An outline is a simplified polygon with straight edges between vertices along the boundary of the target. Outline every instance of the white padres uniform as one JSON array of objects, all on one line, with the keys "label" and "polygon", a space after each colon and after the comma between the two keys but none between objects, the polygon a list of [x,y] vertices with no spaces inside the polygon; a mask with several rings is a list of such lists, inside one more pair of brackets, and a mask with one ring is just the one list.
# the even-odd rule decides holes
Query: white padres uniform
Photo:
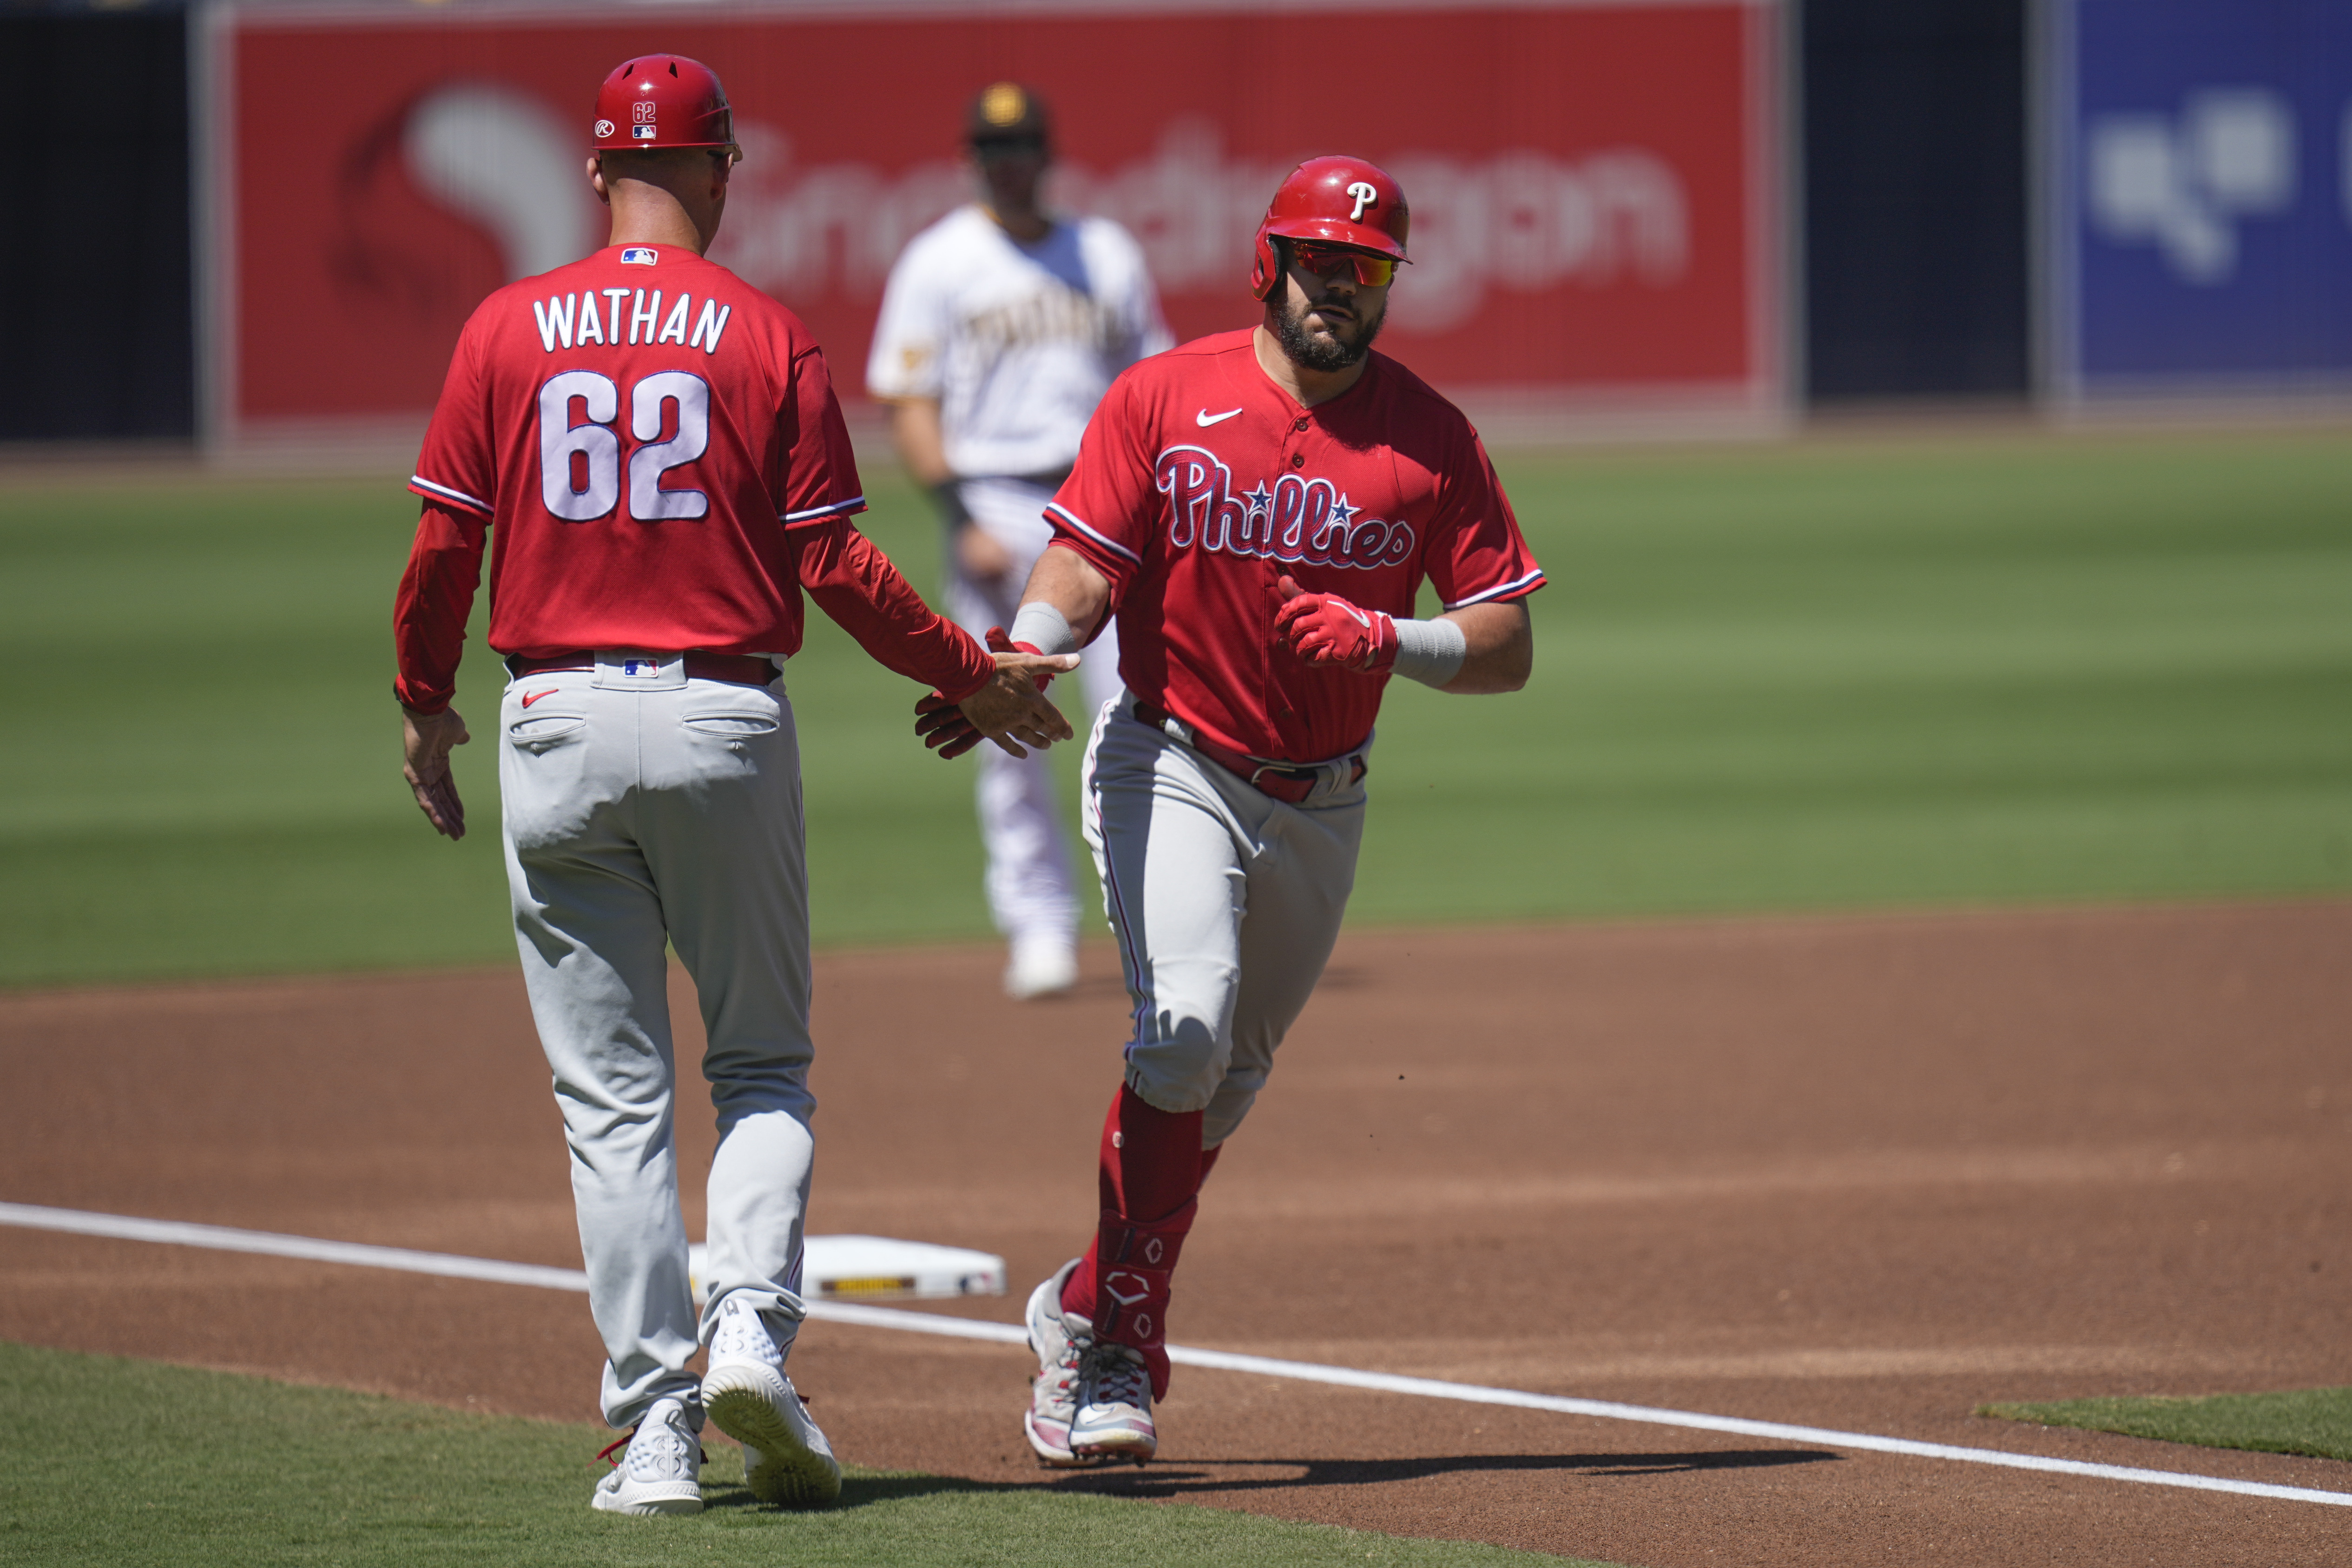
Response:
[{"label": "white padres uniform", "polygon": [[[965,205],[917,236],[892,268],[866,373],[869,394],[880,399],[938,399],[946,458],[971,521],[1006,548],[1013,566],[992,583],[967,577],[952,548],[948,552],[949,609],[975,636],[1013,622],[1021,588],[1053,532],[1043,510],[1076,455],[1087,422],[1112,379],[1130,363],[1171,346],[1140,249],[1119,225],[1094,216],[1061,221],[1036,244],[1019,243],[979,205]],[[993,747],[980,747],[977,805],[988,861],[986,893],[996,928],[1012,940],[1069,941],[1076,931],[1077,902],[1048,766],[1040,753],[1020,761]],[[1078,676],[1090,710],[1098,710],[1120,690],[1116,635],[1108,629],[1087,652]]]}]

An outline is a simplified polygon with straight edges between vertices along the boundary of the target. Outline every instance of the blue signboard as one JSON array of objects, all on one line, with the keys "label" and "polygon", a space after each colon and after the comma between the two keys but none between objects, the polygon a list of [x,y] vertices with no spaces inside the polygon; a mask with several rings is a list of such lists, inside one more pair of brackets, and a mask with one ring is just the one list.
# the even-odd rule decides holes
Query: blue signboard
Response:
[{"label": "blue signboard", "polygon": [[2352,0],[2075,0],[2056,5],[2049,80],[2053,88],[2052,359],[2062,391],[2090,395],[2147,391],[2340,389],[2352,384]]}]

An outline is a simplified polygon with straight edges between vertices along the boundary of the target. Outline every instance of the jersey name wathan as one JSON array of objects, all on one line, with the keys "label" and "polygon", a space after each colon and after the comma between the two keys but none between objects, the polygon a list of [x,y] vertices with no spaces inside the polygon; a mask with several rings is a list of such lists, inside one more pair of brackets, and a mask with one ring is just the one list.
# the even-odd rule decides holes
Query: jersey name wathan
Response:
[{"label": "jersey name wathan", "polygon": [[692,295],[681,291],[666,310],[660,289],[613,287],[530,301],[539,334],[547,353],[594,344],[615,346],[675,342],[688,348],[699,347],[708,354],[715,354],[732,309],[707,297],[696,315]]}]

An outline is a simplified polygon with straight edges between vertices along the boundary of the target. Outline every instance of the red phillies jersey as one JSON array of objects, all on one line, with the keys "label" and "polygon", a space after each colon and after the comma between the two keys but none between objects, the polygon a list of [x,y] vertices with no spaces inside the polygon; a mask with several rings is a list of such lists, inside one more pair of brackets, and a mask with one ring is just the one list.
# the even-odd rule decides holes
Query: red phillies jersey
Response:
[{"label": "red phillies jersey", "polygon": [[1118,621],[1122,677],[1131,692],[1188,721],[1212,741],[1263,759],[1313,763],[1346,754],[1370,733],[1388,674],[1308,667],[1274,632],[1278,577],[1404,618],[1425,576],[1449,609],[1528,595],[1544,583],[1477,436],[1460,411],[1391,359],[1374,352],[1356,384],[1332,401],[1303,409],[1257,365],[1249,331],[1205,337],[1132,366],[1114,383],[1089,424],[1076,467],[1047,510],[1060,545],[1076,550],[1108,578]]},{"label": "red phillies jersey", "polygon": [[724,268],[677,246],[618,246],[490,294],[465,326],[409,488],[440,508],[493,521],[489,645],[501,653],[536,655],[598,648],[794,654],[803,642],[797,531],[865,510],[852,452],[821,351],[797,317]]}]

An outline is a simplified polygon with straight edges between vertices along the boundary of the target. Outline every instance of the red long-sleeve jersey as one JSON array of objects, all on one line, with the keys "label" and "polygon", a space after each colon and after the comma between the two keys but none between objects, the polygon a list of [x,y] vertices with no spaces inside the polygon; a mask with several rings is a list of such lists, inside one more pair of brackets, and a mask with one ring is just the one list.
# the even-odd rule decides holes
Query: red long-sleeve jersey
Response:
[{"label": "red long-sleeve jersey", "polygon": [[961,699],[987,681],[994,662],[972,637],[929,610],[887,558],[846,520],[866,508],[850,445],[822,353],[793,313],[723,268],[679,247],[627,245],[499,290],[478,308],[462,334],[410,486],[426,502],[395,607],[396,695],[415,711],[433,712],[448,704],[486,544],[489,552],[491,648],[530,657],[596,649],[793,655],[803,642],[803,589],[885,666]]}]

